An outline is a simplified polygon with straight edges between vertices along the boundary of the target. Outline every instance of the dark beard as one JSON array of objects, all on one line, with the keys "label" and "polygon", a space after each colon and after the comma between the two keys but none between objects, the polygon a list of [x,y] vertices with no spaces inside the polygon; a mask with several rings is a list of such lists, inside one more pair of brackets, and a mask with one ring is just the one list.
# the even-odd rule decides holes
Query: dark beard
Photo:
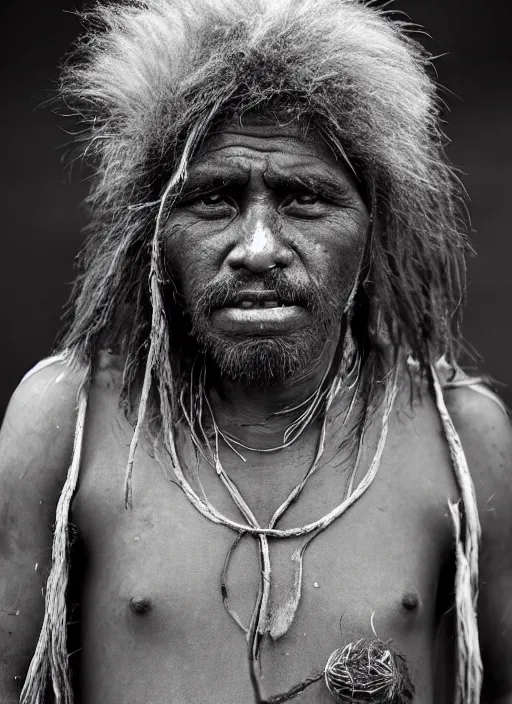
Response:
[{"label": "dark beard", "polygon": [[244,385],[265,387],[277,385],[305,370],[314,359],[320,356],[324,342],[316,333],[302,331],[285,337],[253,338],[238,338],[207,334],[202,338],[198,338],[208,358],[212,360],[221,376]]},{"label": "dark beard", "polygon": [[[274,269],[257,278],[249,274],[241,275],[205,286],[190,315],[191,337],[196,340],[206,357],[216,368],[217,373],[225,378],[250,386],[269,386],[276,385],[301,373],[320,355],[327,339],[338,327],[342,317],[344,296],[337,300],[329,296],[328,291],[340,292],[339,282],[325,285],[322,290],[310,280],[304,283],[291,281],[280,269]],[[210,319],[212,311],[229,303],[239,291],[254,285],[256,279],[266,290],[275,290],[279,299],[290,305],[300,305],[311,313],[312,326],[281,336],[245,336],[223,333],[212,327]]]}]

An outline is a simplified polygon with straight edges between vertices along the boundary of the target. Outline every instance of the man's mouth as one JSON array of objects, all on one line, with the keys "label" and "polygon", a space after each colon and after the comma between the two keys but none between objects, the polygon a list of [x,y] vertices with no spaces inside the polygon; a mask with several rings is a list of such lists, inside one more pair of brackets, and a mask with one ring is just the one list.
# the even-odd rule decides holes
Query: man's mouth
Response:
[{"label": "man's mouth", "polygon": [[306,309],[298,303],[281,299],[275,290],[244,290],[239,292],[212,313],[212,324],[216,328],[233,334],[255,336],[272,336],[289,333],[297,330],[310,322],[310,316]]},{"label": "man's mouth", "polygon": [[268,309],[295,305],[291,302],[282,300],[275,291],[271,290],[255,291],[249,291],[245,290],[238,293],[235,298],[225,303],[223,307],[231,308],[250,309],[257,308]]},{"label": "man's mouth", "polygon": [[280,304],[278,300],[271,300],[262,302],[262,303],[249,300],[243,300],[231,307],[239,307],[244,309],[248,309],[257,307],[264,308],[275,308],[280,306],[283,307],[286,305],[283,303]]}]

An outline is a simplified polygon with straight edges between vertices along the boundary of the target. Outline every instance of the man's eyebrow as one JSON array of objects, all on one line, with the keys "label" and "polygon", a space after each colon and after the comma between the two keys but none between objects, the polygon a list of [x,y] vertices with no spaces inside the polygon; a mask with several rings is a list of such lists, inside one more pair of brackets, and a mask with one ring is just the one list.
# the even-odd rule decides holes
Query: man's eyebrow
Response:
[{"label": "man's eyebrow", "polygon": [[346,179],[337,179],[326,174],[314,173],[291,174],[279,173],[273,170],[265,172],[264,176],[264,180],[270,188],[277,190],[306,190],[336,201],[337,200],[345,197],[349,188],[349,184]]},{"label": "man's eyebrow", "polygon": [[249,173],[242,169],[234,169],[224,170],[210,167],[206,168],[197,167],[190,171],[184,183],[182,193],[189,194],[192,192],[204,192],[217,190],[228,187],[235,186],[242,186],[246,184],[249,178]]}]

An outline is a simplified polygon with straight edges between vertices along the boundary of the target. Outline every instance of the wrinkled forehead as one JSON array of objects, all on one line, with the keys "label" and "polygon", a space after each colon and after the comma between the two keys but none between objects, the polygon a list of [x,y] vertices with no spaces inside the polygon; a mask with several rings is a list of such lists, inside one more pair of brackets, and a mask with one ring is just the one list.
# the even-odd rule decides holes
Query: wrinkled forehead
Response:
[{"label": "wrinkled forehead", "polygon": [[217,120],[213,125],[207,135],[204,144],[211,146],[219,144],[226,135],[250,137],[270,140],[275,139],[297,144],[305,148],[314,146],[331,158],[336,157],[317,130],[300,117],[289,117],[285,119],[267,117],[256,112],[250,111],[239,115]]},{"label": "wrinkled forehead", "polygon": [[265,117],[253,112],[247,112],[240,116],[216,122],[205,137],[192,162],[192,168],[206,163],[219,162],[225,157],[242,156],[248,152],[262,156],[272,154],[277,161],[284,160],[290,168],[301,168],[301,165],[314,163],[323,165],[329,171],[341,173],[359,190],[361,185],[354,169],[344,154],[337,152],[310,123],[300,118],[281,119]]}]

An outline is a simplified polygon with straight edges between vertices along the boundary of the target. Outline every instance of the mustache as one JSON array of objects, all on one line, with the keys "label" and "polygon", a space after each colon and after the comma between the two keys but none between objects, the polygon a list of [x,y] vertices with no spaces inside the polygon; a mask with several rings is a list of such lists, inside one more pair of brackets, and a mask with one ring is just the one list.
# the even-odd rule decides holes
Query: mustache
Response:
[{"label": "mustache", "polygon": [[289,305],[299,305],[316,314],[325,314],[329,311],[331,317],[334,308],[338,306],[327,288],[321,287],[311,279],[300,281],[289,278],[282,270],[272,269],[257,277],[249,273],[232,276],[205,285],[194,307],[194,317],[207,317],[216,309],[230,305],[235,305],[239,300],[239,293],[248,289],[274,291],[280,302]]}]

